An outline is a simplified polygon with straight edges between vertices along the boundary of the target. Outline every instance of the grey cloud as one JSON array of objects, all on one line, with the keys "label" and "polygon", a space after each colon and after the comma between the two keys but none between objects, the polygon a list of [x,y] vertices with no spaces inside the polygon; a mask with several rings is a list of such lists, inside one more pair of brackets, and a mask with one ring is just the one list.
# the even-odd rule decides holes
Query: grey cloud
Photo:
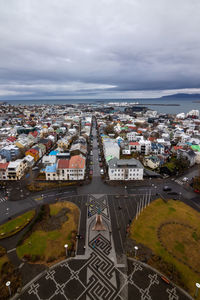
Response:
[{"label": "grey cloud", "polygon": [[[199,35],[200,23],[199,13],[200,9],[200,2],[196,0],[96,0],[75,1],[69,0],[33,0],[9,0],[1,0],[0,5],[0,98],[19,98],[20,92],[22,97],[30,96],[37,97],[47,95],[56,96],[81,95],[85,96],[93,94],[97,96],[125,94],[134,95],[139,91],[161,91],[173,89],[200,88],[200,39]],[[93,88],[87,89],[89,83]]]}]

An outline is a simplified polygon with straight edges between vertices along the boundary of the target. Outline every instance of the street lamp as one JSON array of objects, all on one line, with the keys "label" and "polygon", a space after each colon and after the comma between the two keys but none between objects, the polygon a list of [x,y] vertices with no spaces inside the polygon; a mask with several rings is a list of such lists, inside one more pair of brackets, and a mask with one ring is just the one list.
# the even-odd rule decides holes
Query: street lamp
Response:
[{"label": "street lamp", "polygon": [[66,257],[68,257],[68,244],[65,244],[64,247],[66,251]]},{"label": "street lamp", "polygon": [[196,283],[196,289],[195,293],[195,297],[196,299],[198,295],[198,291],[200,287],[200,284],[198,283]]},{"label": "street lamp", "polygon": [[135,257],[136,259],[138,248],[138,246],[134,246],[135,253]]},{"label": "street lamp", "polygon": [[11,282],[9,281],[6,282],[6,287],[8,287],[9,293],[10,297],[11,295],[11,290],[10,286]]}]

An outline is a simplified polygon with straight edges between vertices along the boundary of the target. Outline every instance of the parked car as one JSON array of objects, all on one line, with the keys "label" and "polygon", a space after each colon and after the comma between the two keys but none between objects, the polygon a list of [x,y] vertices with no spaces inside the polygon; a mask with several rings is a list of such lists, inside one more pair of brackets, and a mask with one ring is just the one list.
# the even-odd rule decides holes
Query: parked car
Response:
[{"label": "parked car", "polygon": [[100,171],[101,176],[102,175],[104,174],[104,170],[102,168]]},{"label": "parked car", "polygon": [[200,190],[196,189],[193,191],[196,193],[200,193]]},{"label": "parked car", "polygon": [[39,167],[35,166],[37,167],[33,167],[32,170],[34,171],[39,169]]},{"label": "parked car", "polygon": [[163,189],[163,191],[171,191],[171,188],[168,186],[164,186]]},{"label": "parked car", "polygon": [[189,179],[186,177],[185,176],[182,180],[182,181],[187,182]]}]

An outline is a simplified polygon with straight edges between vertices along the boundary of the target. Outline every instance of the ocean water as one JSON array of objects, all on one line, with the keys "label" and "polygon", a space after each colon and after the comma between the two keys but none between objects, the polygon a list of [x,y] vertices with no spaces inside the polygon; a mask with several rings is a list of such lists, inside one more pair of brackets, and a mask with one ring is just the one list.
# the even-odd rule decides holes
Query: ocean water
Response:
[{"label": "ocean water", "polygon": [[[62,104],[62,105],[83,103],[88,104],[100,104],[98,103],[105,104],[111,102],[137,102],[140,104],[138,105],[143,105],[148,104],[147,107],[153,110],[155,110],[161,113],[177,114],[182,112],[186,113],[193,109],[196,109],[200,111],[200,103],[194,103],[195,99],[182,99],[174,97],[175,98],[165,99],[160,98],[158,99],[101,99],[103,100],[95,99],[75,99],[69,100],[71,99],[62,100],[58,99],[44,100],[6,100],[7,103],[14,105],[32,105],[36,104],[37,105],[46,104],[51,105]],[[170,106],[172,104],[176,104],[179,106]],[[167,104],[168,106],[162,106],[162,104]],[[150,105],[152,104],[158,104],[156,105]]]}]

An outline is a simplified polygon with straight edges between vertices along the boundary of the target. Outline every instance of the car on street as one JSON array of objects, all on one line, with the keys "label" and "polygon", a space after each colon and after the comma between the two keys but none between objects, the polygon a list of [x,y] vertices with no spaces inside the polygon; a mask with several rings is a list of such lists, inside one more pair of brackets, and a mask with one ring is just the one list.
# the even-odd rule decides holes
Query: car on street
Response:
[{"label": "car on street", "polygon": [[163,191],[171,191],[171,188],[170,187],[166,185],[166,186],[163,187]]},{"label": "car on street", "polygon": [[101,176],[102,175],[104,174],[104,170],[102,168],[100,171]]},{"label": "car on street", "polygon": [[183,182],[187,182],[189,179],[186,177],[185,176],[182,180]]},{"label": "car on street", "polygon": [[39,169],[39,167],[35,166],[37,167],[33,167],[32,170],[34,171]]}]

